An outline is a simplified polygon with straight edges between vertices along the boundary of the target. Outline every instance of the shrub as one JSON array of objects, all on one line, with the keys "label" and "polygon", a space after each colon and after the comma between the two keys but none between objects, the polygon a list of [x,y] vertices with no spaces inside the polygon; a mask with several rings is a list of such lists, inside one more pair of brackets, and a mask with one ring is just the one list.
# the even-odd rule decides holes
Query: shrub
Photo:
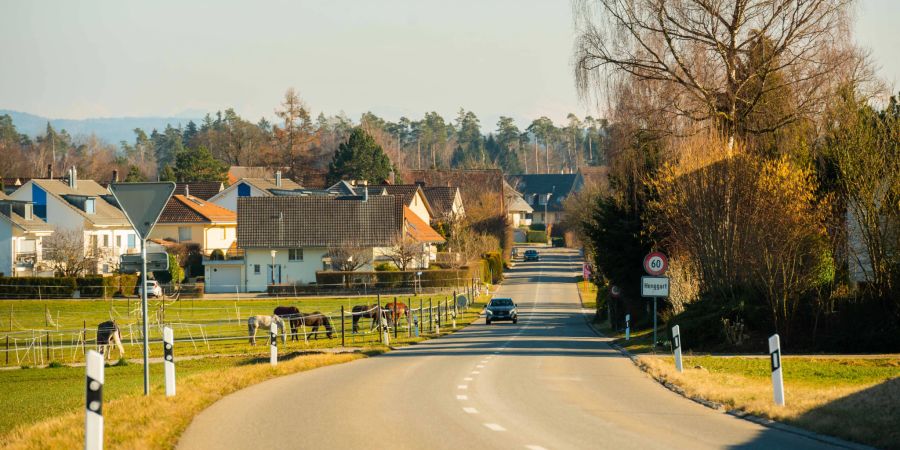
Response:
[{"label": "shrub", "polygon": [[71,298],[73,293],[76,288],[76,279],[73,277],[1,277],[0,282],[0,295],[4,298]]},{"label": "shrub", "polygon": [[375,271],[383,272],[384,271],[397,271],[399,270],[396,266],[391,263],[387,262],[381,262],[383,263],[379,263],[374,267]]},{"label": "shrub", "polygon": [[503,258],[499,252],[489,252],[484,255],[483,274],[483,280],[494,284],[499,283],[503,278]]},{"label": "shrub", "polygon": [[545,231],[541,231],[529,230],[526,235],[526,242],[531,243],[547,243],[547,235]]},{"label": "shrub", "polygon": [[532,223],[533,224],[529,225],[529,230],[534,231],[546,231],[546,224],[542,224]]}]

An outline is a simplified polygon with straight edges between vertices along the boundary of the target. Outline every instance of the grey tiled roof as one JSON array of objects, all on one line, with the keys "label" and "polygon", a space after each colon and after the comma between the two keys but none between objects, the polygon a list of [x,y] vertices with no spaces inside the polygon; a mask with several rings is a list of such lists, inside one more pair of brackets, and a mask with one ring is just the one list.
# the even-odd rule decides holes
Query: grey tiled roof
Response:
[{"label": "grey tiled roof", "polygon": [[335,245],[390,246],[402,228],[402,204],[393,196],[371,196],[365,201],[328,196],[275,196],[271,197],[242,197],[238,199],[237,245],[241,248],[269,248],[324,247]]},{"label": "grey tiled roof", "polygon": [[452,212],[453,203],[458,189],[457,187],[433,186],[427,186],[422,188],[425,196],[434,211],[435,215],[439,217],[444,217],[449,216]]},{"label": "grey tiled roof", "polygon": [[176,188],[173,195],[184,195],[188,194],[206,201],[223,190],[224,186],[222,182],[210,181],[205,181],[203,182],[176,183]]},{"label": "grey tiled roof", "polygon": [[[554,212],[562,211],[563,207],[562,201],[569,195],[575,191],[575,186],[578,174],[525,174],[523,175],[514,175],[509,177],[509,182],[517,191],[521,192],[524,199],[528,202],[534,204],[531,199],[545,197],[548,193],[552,193],[549,204],[547,206],[547,211]],[[538,202],[535,207],[539,211],[544,210],[543,206]]]}]

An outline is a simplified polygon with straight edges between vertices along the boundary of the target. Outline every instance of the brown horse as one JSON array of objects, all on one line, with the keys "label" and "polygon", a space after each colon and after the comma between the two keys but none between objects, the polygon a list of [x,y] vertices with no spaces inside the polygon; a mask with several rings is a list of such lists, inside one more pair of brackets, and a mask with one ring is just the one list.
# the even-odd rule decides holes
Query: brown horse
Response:
[{"label": "brown horse", "polygon": [[318,339],[318,330],[320,326],[325,328],[326,332],[327,338],[332,338],[334,331],[329,317],[321,312],[317,311],[309,314],[303,313],[300,314],[301,325],[308,327],[311,327],[311,332],[314,339]]},{"label": "brown horse", "polygon": [[389,302],[384,305],[389,327],[398,326],[400,319],[405,317],[409,325],[410,323],[410,309],[405,303],[399,302]]},{"label": "brown horse", "polygon": [[352,333],[358,333],[358,323],[361,318],[367,318],[372,319],[370,331],[374,329],[377,325],[377,319],[379,316],[379,308],[377,304],[369,305],[366,304],[362,305],[355,305],[352,309]]},{"label": "brown horse", "polygon": [[302,325],[301,317],[301,313],[297,307],[293,306],[277,306],[274,311],[274,315],[275,315],[289,322],[291,330],[291,340],[293,341],[298,340],[297,331]]}]

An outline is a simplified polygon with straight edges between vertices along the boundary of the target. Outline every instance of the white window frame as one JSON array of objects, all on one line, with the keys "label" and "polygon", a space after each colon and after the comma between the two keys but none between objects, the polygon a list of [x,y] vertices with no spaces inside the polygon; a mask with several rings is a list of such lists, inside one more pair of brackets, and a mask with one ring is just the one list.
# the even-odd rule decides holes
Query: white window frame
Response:
[{"label": "white window frame", "polygon": [[[302,262],[304,259],[304,255],[303,248],[297,248],[293,249],[289,249],[289,261],[294,262]],[[299,252],[299,258],[297,258],[297,252]]]}]

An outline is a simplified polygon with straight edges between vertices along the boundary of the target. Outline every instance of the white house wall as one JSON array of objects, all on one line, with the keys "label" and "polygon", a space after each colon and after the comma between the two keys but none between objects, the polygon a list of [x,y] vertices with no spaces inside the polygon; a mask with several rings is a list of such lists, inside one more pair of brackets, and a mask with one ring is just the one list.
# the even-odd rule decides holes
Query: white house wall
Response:
[{"label": "white house wall", "polygon": [[12,223],[7,220],[0,218],[0,272],[5,276],[13,276],[14,242],[12,228],[13,227]]},{"label": "white house wall", "polygon": [[[276,249],[275,265],[281,267],[281,284],[293,284],[297,283],[306,284],[316,282],[316,272],[323,270],[322,260],[328,250],[324,248],[303,248],[304,254],[303,261],[289,261],[289,249]],[[245,262],[246,292],[265,292],[270,282],[267,267],[272,264],[272,258],[269,249],[245,249]],[[259,274],[255,273],[255,265],[259,265]]]},{"label": "white house wall", "polygon": [[[210,199],[209,201],[232,211],[237,211],[238,188],[236,187],[241,183],[240,182],[231,186]],[[267,196],[272,194],[257,188],[249,183],[243,183],[250,186],[250,197]]]},{"label": "white house wall", "polygon": [[424,198],[418,190],[409,206],[410,210],[426,223],[431,223],[431,217],[426,207]]}]

